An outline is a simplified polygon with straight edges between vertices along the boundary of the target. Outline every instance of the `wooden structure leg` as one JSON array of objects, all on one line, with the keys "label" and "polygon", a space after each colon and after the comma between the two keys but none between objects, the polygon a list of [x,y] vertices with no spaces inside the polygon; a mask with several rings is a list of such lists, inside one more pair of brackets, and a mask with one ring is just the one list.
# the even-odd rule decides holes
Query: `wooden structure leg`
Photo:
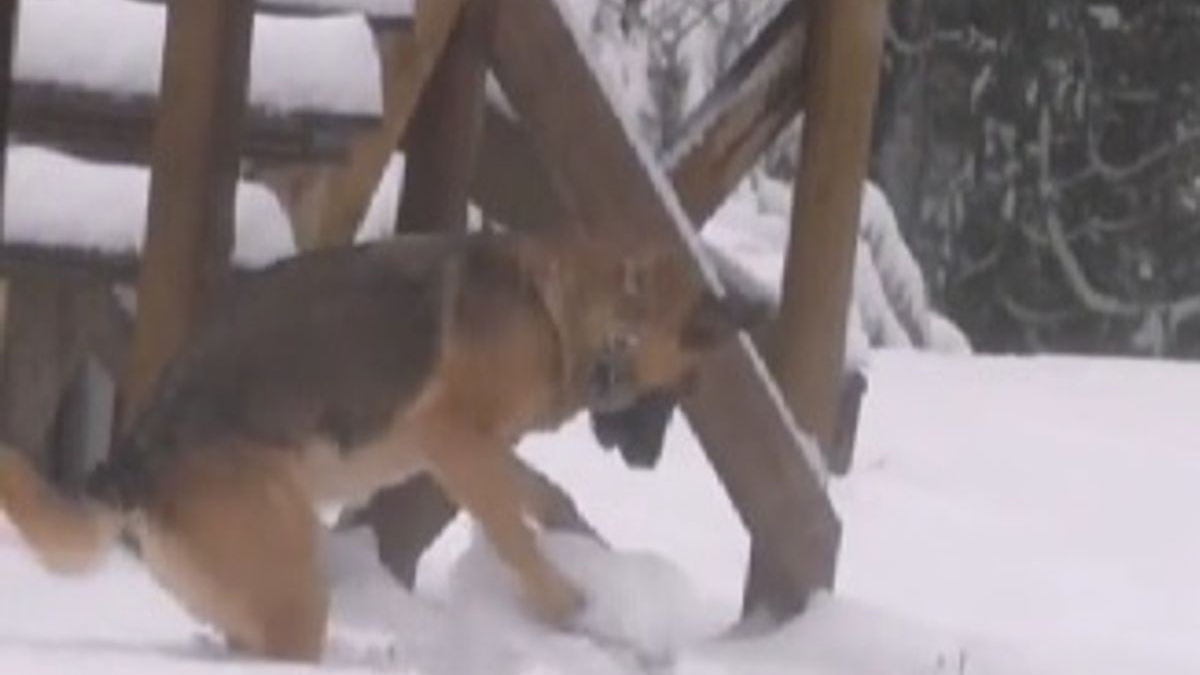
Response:
[{"label": "wooden structure leg", "polygon": [[[0,131],[0,160],[6,159],[7,140],[9,124],[12,84],[12,66],[14,58],[16,18],[18,7],[18,0],[0,0]],[[5,161],[0,161],[0,233],[3,232],[4,195]]]},{"label": "wooden structure leg", "polygon": [[[530,130],[539,151],[589,228],[632,246],[645,245],[648,240],[672,243],[698,254],[690,222],[665,177],[615,112],[553,0],[500,0],[498,4],[492,43],[492,57],[497,77]],[[824,467],[817,447],[798,432],[783,401],[748,340],[741,340],[710,360],[701,379],[705,383],[683,407],[755,542],[763,547],[780,583],[771,597],[771,607],[780,615],[799,611],[812,590],[832,586],[840,526],[824,491]],[[696,258],[710,283],[716,279]]]},{"label": "wooden structure leg", "polygon": [[318,198],[311,200],[309,207],[315,210],[315,244],[319,246],[338,245],[352,240],[393,152],[404,135],[428,79],[439,60],[449,37],[458,20],[464,0],[417,0],[415,40],[404,36],[391,37],[379,45],[383,65],[384,119],[380,129],[355,141],[344,164],[325,172],[313,189]]},{"label": "wooden structure leg", "polygon": [[[878,85],[887,0],[819,0],[815,5],[806,61],[806,85],[809,107],[802,135],[801,161],[795,185],[792,227],[785,268],[781,309],[771,340],[772,369],[797,422],[815,434],[823,447],[836,448],[843,373],[846,320],[850,301],[860,209],[869,156],[871,127]],[[770,553],[757,541],[752,552],[751,572],[746,591],[747,607],[770,602],[782,580],[768,560]]]},{"label": "wooden structure leg", "polygon": [[3,354],[0,360],[0,429],[4,442],[30,456],[38,467],[52,475],[56,473],[48,437],[55,420],[63,393],[84,358],[84,345],[74,320],[76,315],[75,304],[81,300],[79,290],[75,285],[50,275],[24,275],[9,282],[5,321]]},{"label": "wooden structure leg", "polygon": [[[480,32],[484,18],[480,2],[468,2],[429,80],[412,119],[406,139],[406,167],[402,197],[399,204],[396,226],[398,232],[444,232],[465,231],[467,220],[467,194],[483,118],[486,67]],[[375,532],[380,558],[392,573],[410,587],[414,584],[419,557],[456,514],[457,509],[432,479],[423,475],[377,494],[358,518],[367,522]]]},{"label": "wooden structure leg", "polygon": [[161,371],[228,280],[234,232],[235,194],[238,172],[241,121],[244,113],[253,17],[253,0],[206,0],[202,2],[174,2],[169,4],[159,113],[154,134],[147,232],[138,284],[138,305],[131,362],[122,393],[122,428],[141,409]]}]

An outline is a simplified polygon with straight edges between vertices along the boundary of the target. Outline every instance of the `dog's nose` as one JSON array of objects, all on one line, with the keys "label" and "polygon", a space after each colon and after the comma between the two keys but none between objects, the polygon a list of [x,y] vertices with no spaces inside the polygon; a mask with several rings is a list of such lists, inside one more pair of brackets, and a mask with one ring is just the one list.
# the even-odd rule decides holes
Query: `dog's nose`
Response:
[{"label": "dog's nose", "polygon": [[589,375],[587,386],[590,403],[589,407],[594,410],[605,410],[618,408],[626,402],[632,389],[632,368],[627,355],[609,353],[602,356],[594,363]]},{"label": "dog's nose", "polygon": [[594,400],[606,400],[618,386],[618,382],[620,378],[619,367],[616,360],[607,355],[597,361],[593,367],[589,379],[589,396]]}]

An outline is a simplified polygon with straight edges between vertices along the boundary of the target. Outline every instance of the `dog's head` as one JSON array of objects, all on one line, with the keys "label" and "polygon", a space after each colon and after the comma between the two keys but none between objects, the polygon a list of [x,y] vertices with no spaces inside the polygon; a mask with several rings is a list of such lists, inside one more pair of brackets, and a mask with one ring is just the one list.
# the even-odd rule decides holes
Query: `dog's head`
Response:
[{"label": "dog's head", "polygon": [[653,391],[679,392],[688,385],[703,355],[765,316],[765,308],[716,297],[693,270],[682,254],[657,250],[630,254],[594,247],[572,260],[572,291],[567,310],[571,316],[575,335],[574,380],[582,384],[585,406],[596,413],[628,408],[640,395]]}]

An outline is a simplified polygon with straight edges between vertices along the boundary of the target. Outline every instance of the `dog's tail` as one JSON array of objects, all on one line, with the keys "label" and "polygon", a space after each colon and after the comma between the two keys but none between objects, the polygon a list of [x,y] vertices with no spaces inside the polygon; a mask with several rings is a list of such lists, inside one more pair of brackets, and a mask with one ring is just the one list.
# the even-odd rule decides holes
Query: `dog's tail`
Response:
[{"label": "dog's tail", "polygon": [[56,491],[23,455],[8,448],[0,448],[0,506],[45,567],[53,572],[66,575],[78,575],[90,571],[116,543],[125,525],[125,517],[120,511],[103,503],[85,498],[73,499]]}]

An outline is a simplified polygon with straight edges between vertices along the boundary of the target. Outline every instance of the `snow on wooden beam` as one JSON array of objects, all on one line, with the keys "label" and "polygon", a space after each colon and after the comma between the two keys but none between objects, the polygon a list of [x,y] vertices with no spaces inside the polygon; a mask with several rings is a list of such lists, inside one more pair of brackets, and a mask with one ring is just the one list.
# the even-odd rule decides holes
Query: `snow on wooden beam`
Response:
[{"label": "snow on wooden beam", "polygon": [[315,223],[299,227],[316,232],[316,245],[334,245],[351,242],[393,152],[403,136],[427,81],[458,19],[463,0],[416,0],[415,29],[410,33],[379,36],[380,57],[383,65],[383,123],[381,128],[356,139],[344,164],[327,170],[315,183],[310,192],[311,198],[304,211],[310,211]]},{"label": "snow on wooden beam", "polygon": [[[602,85],[554,0],[497,0],[491,55],[497,78],[530,131],[541,156],[593,232],[635,247],[656,239],[692,251],[698,270],[709,283],[717,283],[713,272],[700,257],[693,226],[650,153],[638,145],[631,124],[617,116]],[[754,541],[762,547],[774,572],[773,607],[779,614],[799,612],[811,591],[832,586],[840,527],[824,489],[825,469],[816,446],[799,431],[749,339],[743,338],[707,362],[700,380],[708,382],[684,403],[684,410]]]},{"label": "snow on wooden beam", "polygon": [[[149,160],[157,98],[149,94],[126,95],[67,88],[57,84],[19,81],[12,86],[10,131],[25,142],[56,147],[85,158],[108,162],[145,163]],[[274,164],[294,162],[333,162],[342,158],[353,136],[378,126],[380,118],[374,115],[312,112],[294,114],[273,112],[260,106],[247,110],[241,144],[246,157],[258,164]]]},{"label": "snow on wooden beam", "polygon": [[123,424],[127,424],[146,402],[158,377],[194,325],[201,320],[227,280],[234,237],[234,204],[238,173],[240,132],[246,101],[253,18],[252,0],[207,0],[203,2],[174,2],[169,5],[161,87],[161,105],[154,135],[147,235],[138,285],[138,306],[130,368],[122,389]]}]

